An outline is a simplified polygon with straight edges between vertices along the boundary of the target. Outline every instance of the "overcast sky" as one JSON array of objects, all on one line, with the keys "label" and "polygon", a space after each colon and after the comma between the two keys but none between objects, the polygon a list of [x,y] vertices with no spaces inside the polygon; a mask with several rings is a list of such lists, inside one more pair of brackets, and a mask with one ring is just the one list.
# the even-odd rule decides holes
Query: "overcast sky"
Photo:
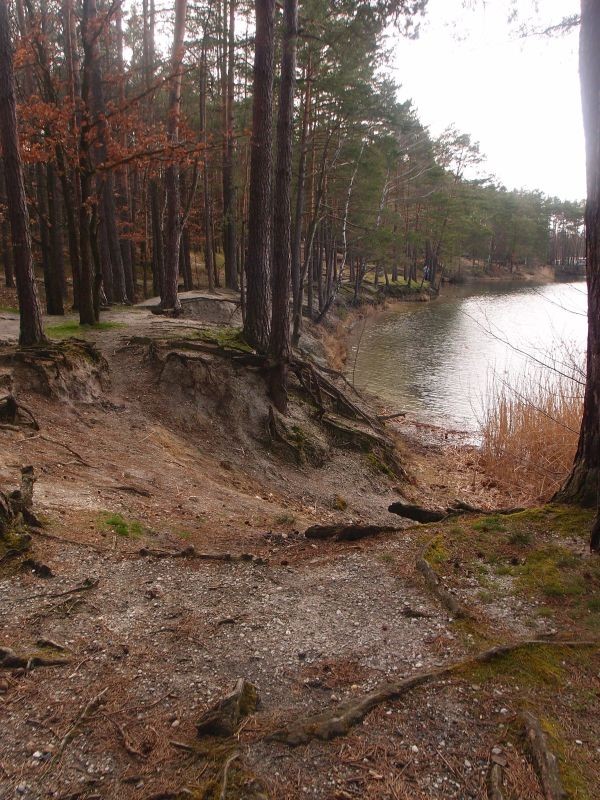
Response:
[{"label": "overcast sky", "polygon": [[[579,199],[585,196],[585,169],[577,58],[578,30],[560,37],[519,37],[514,23],[508,24],[507,17],[510,4],[507,0],[479,0],[474,9],[464,8],[464,0],[430,0],[418,41],[394,38],[394,77],[402,84],[401,99],[411,98],[423,123],[436,135],[451,123],[477,140],[487,158],[486,169],[508,187],[536,189],[566,199]],[[557,22],[564,17],[579,12],[579,0],[538,0],[537,17],[533,0],[519,0],[516,4],[521,17],[540,27]]]}]

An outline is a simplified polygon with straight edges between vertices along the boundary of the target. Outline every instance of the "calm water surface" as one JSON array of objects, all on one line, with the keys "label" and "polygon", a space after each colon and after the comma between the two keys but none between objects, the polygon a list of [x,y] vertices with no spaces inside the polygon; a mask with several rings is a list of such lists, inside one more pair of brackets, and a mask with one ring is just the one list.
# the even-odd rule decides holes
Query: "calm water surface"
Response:
[{"label": "calm water surface", "polygon": [[412,418],[474,432],[488,400],[491,380],[495,378],[514,386],[524,371],[544,370],[537,362],[549,363],[562,355],[563,342],[583,355],[586,339],[586,288],[584,282],[539,285],[488,284],[457,289],[447,288],[438,300],[428,303],[403,304],[366,321],[361,337],[362,324],[358,325],[351,354],[348,359],[348,374],[357,387],[373,391],[387,402],[391,411],[407,411]]}]

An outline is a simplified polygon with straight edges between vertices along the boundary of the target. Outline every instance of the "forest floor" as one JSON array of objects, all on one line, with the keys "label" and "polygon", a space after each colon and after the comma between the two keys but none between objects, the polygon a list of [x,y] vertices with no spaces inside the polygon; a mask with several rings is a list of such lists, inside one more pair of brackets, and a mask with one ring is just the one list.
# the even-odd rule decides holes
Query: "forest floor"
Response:
[{"label": "forest floor", "polygon": [[[58,341],[76,335],[93,342],[106,360],[106,375],[74,373],[46,396],[21,379],[16,397],[34,414],[40,429],[0,425],[0,488],[18,487],[20,467],[32,463],[37,476],[33,507],[45,526],[34,533],[29,560],[0,558],[0,647],[65,663],[0,670],[0,798],[126,798],[251,798],[344,800],[348,798],[491,798],[490,776],[501,770],[504,798],[544,798],[544,790],[524,733],[523,712],[533,712],[557,758],[568,798],[600,797],[600,659],[598,646],[562,646],[559,641],[596,642],[600,639],[600,562],[586,551],[591,514],[552,506],[507,515],[467,515],[428,525],[411,525],[386,510],[397,499],[445,508],[457,498],[489,508],[514,504],[478,470],[476,450],[442,431],[405,424],[388,426],[406,475],[400,479],[374,454],[337,445],[322,434],[298,394],[291,403],[292,427],[307,458],[296,462],[269,441],[264,381],[257,372],[210,354],[169,353],[181,339],[226,342],[224,331],[189,319],[168,320],[137,308],[106,313],[103,326],[81,334],[72,320],[50,323],[49,334]],[[332,711],[384,685],[465,659],[465,664],[393,699],[388,693],[330,742],[312,738],[319,725],[310,722],[304,742],[295,747],[269,735],[310,714]],[[255,684],[260,700],[256,711],[247,703],[231,737],[198,736],[196,726],[204,712],[241,678]],[[302,532],[313,523],[389,524],[397,530],[353,542],[311,540]],[[423,555],[465,611],[463,616],[448,612],[414,566]],[[493,645],[539,639],[484,664],[468,660]],[[0,340],[17,336],[16,316],[0,311]]]}]

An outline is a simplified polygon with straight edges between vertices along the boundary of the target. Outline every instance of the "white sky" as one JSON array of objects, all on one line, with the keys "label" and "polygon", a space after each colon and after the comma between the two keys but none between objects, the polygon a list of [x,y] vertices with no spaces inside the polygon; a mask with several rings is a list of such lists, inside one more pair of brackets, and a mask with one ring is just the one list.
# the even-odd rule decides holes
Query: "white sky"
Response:
[{"label": "white sky", "polygon": [[[560,37],[518,37],[515,23],[509,24],[507,19],[511,3],[506,0],[482,0],[465,9],[463,0],[429,0],[426,18],[422,23],[420,37],[414,41],[398,38],[394,42],[394,78],[402,84],[401,99],[412,99],[421,120],[436,135],[451,123],[478,141],[487,159],[485,168],[509,188],[541,189],[546,194],[567,199],[579,199],[585,196],[585,169],[578,72],[578,29]],[[541,29],[579,11],[580,0],[519,0],[515,3],[522,21],[529,20]]]}]

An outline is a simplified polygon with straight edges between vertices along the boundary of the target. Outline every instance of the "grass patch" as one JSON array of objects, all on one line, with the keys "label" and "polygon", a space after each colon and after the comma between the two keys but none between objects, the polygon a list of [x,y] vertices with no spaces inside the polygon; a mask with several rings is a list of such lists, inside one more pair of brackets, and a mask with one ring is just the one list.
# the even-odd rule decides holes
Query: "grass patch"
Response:
[{"label": "grass patch", "polygon": [[14,306],[4,306],[0,305],[0,312],[15,314],[19,314],[19,308]]},{"label": "grass patch", "polygon": [[126,327],[124,323],[110,322],[111,321],[100,322],[93,325],[81,325],[75,321],[71,321],[48,326],[44,330],[49,337],[56,339],[62,339],[98,331],[98,332],[105,331],[110,329]]},{"label": "grass patch", "polygon": [[297,520],[293,514],[286,513],[282,513],[276,516],[275,516],[274,520],[276,524],[285,525],[291,525]]},{"label": "grass patch", "polygon": [[103,528],[112,530],[117,535],[126,538],[139,538],[144,532],[144,526],[138,521],[125,519],[121,514],[107,513],[102,516],[101,523]]},{"label": "grass patch", "polygon": [[491,515],[475,522],[473,522],[471,526],[473,530],[486,533],[491,532],[501,532],[506,530],[504,519],[498,515]]},{"label": "grass patch", "polygon": [[508,542],[512,545],[520,547],[524,547],[530,545],[532,541],[532,534],[527,531],[516,531],[508,537]]}]

